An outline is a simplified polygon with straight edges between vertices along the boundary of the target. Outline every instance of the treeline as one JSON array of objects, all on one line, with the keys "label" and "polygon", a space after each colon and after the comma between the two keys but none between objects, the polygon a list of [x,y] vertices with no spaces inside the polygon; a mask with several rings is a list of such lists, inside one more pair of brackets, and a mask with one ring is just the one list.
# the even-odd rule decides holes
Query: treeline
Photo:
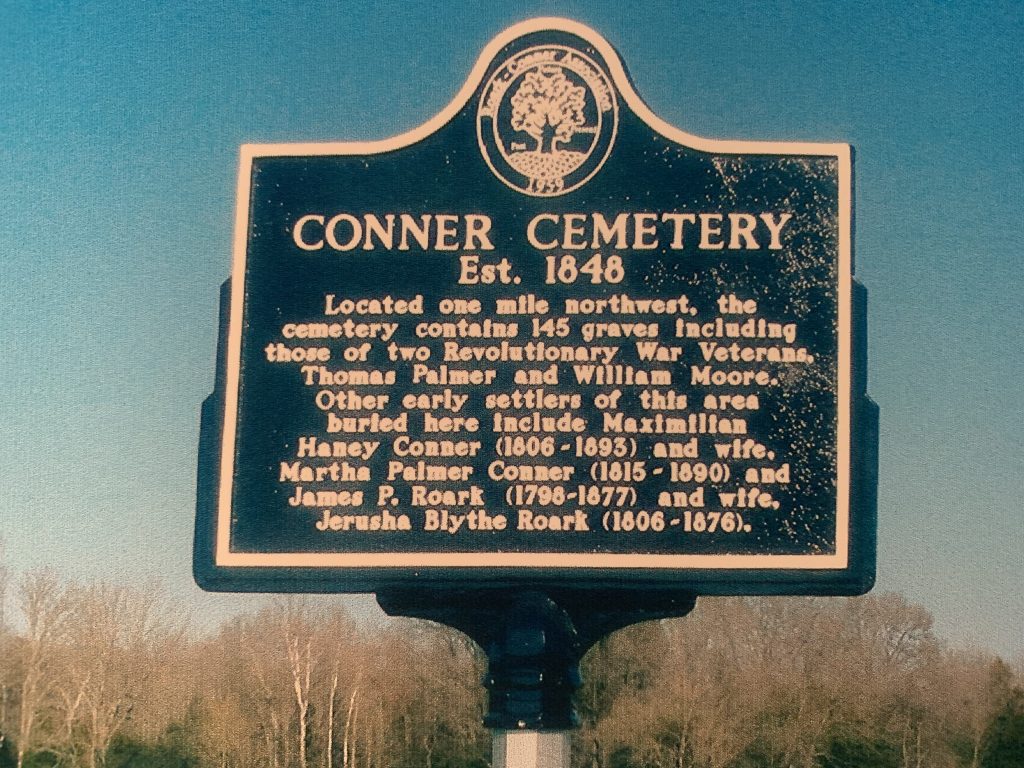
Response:
[{"label": "treeline", "polygon": [[[233,619],[212,634],[196,638],[179,610],[168,607],[156,589],[70,583],[42,570],[12,583],[10,604],[16,611],[0,627],[0,766],[89,768],[485,768],[490,762],[490,734],[480,726],[484,708],[482,655],[463,635],[432,624],[401,620],[375,624],[298,598],[282,599],[263,611]],[[576,768],[1019,768],[1024,765],[1024,695],[1020,673],[992,655],[947,650],[933,635],[929,613],[891,593],[852,599],[702,599],[688,618],[637,625],[603,640],[584,660],[584,685],[578,699],[582,722],[572,751]]]}]

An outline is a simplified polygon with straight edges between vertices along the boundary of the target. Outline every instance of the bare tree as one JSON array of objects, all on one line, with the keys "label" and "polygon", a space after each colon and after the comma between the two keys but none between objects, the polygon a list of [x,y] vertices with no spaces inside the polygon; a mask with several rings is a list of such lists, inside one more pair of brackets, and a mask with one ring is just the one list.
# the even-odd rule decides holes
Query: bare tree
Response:
[{"label": "bare tree", "polygon": [[[10,570],[6,563],[6,552],[4,540],[0,535],[0,634],[7,630],[7,618],[6,614],[8,591],[10,576]],[[2,728],[2,720],[0,720],[0,728]]]},{"label": "bare tree", "polygon": [[22,578],[18,592],[18,604],[25,623],[25,632],[20,645],[21,681],[18,687],[20,706],[17,734],[17,767],[22,768],[27,750],[32,744],[35,729],[53,682],[52,670],[66,624],[68,613],[68,603],[65,588],[51,569],[30,572]]},{"label": "bare tree", "polygon": [[[647,673],[642,676],[633,675],[609,710],[602,729],[614,750],[627,749],[633,762],[650,765],[717,768],[732,764],[749,743],[754,704],[751,696],[753,677],[746,643],[742,641],[751,623],[749,608],[740,599],[705,601],[693,617],[637,627],[622,633],[618,642],[619,660],[612,662],[610,671],[620,678],[635,654],[629,646],[637,642],[648,644],[655,653],[640,653],[649,657]],[[637,721],[645,722],[645,728],[636,728]]]},{"label": "bare tree", "polygon": [[360,695],[364,671],[365,656],[347,614],[342,611],[334,611],[322,626],[320,644],[324,648],[329,668],[329,684],[326,693],[326,714],[324,728],[324,756],[326,768],[334,768],[336,718],[339,690],[345,684],[349,685],[342,735],[341,755],[343,768],[349,768],[357,702]]},{"label": "bare tree", "polygon": [[242,682],[256,718],[255,730],[257,737],[262,743],[265,754],[265,764],[275,768],[287,763],[287,735],[290,723],[291,701],[283,695],[289,685],[282,662],[280,636],[274,631],[279,615],[269,610],[264,610],[255,616],[242,621],[236,638],[231,638],[236,644],[237,649],[244,652],[248,668]]},{"label": "bare tree", "polygon": [[100,583],[68,591],[69,604],[66,663],[60,684],[63,690],[64,713],[71,754],[82,755],[90,768],[102,767],[112,740],[139,707],[145,704],[151,695],[154,672],[163,663],[169,648],[179,647],[184,629],[179,616],[161,609],[159,590],[154,586],[135,588]]},{"label": "bare tree", "polygon": [[937,696],[931,709],[931,716],[946,721],[942,724],[952,733],[961,734],[966,765],[970,768],[979,768],[992,721],[1010,698],[1014,684],[1012,670],[1000,659],[984,653],[959,651],[949,653],[945,659],[930,671],[937,684]]},{"label": "bare tree", "polygon": [[[14,654],[14,635],[7,626],[6,607],[10,572],[6,564],[5,549],[2,537],[0,537],[0,659],[10,659]],[[8,721],[13,690],[13,670],[9,664],[0,665],[0,754],[9,747],[8,738],[10,726]]]},{"label": "bare tree", "polygon": [[299,768],[308,767],[307,749],[309,724],[310,692],[314,668],[319,660],[320,652],[314,653],[314,626],[305,603],[294,599],[289,599],[282,606],[282,629],[288,664],[297,711],[298,730],[297,741]]}]

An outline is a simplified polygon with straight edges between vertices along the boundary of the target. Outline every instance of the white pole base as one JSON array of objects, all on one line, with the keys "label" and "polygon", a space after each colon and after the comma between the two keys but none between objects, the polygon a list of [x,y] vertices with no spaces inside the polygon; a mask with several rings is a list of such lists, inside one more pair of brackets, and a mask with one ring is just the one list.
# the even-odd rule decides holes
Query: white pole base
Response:
[{"label": "white pole base", "polygon": [[569,768],[570,758],[571,731],[494,730],[492,740],[492,768]]}]

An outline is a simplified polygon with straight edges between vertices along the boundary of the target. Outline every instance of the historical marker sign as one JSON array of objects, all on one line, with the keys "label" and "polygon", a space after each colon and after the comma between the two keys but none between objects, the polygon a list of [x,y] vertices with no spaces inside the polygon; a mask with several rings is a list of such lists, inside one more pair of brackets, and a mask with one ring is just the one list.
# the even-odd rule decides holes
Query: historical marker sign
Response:
[{"label": "historical marker sign", "polygon": [[459,95],[438,117],[408,134],[378,142],[244,146],[239,174],[237,231],[217,390],[205,408],[195,573],[207,588],[363,591],[402,585],[553,585],[670,588],[709,593],[862,592],[873,580],[875,410],[866,397],[851,251],[851,150],[843,144],[712,141],[688,135],[656,118],[636,95],[615,51],[593,31],[569,21],[539,20],[514,27],[489,44]]}]

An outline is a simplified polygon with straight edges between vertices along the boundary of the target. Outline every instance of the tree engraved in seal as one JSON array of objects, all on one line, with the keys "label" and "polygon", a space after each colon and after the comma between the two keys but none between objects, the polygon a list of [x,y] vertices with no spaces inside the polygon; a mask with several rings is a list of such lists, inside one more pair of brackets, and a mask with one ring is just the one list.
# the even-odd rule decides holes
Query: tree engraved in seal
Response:
[{"label": "tree engraved in seal", "polygon": [[477,118],[477,130],[481,153],[493,173],[507,185],[525,194],[544,197],[564,194],[582,186],[601,168],[610,153],[617,128],[617,101],[610,79],[590,57],[567,46],[547,45],[524,50],[502,63],[487,82],[480,99]]}]

